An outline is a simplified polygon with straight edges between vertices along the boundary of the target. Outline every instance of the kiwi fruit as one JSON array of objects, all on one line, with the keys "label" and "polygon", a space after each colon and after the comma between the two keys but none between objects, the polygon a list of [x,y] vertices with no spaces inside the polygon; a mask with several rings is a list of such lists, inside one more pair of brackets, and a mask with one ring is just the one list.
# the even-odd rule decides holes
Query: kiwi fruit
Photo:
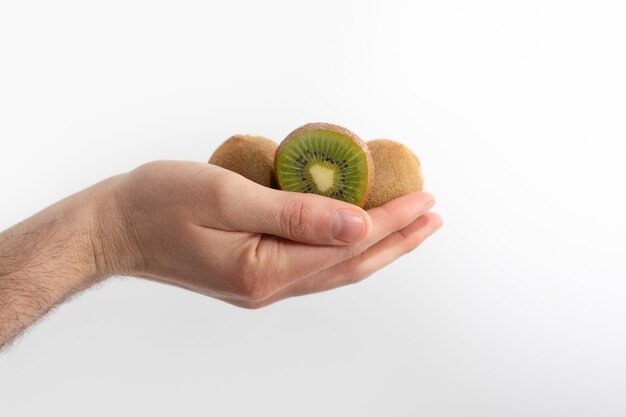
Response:
[{"label": "kiwi fruit", "polygon": [[367,144],[374,162],[375,172],[373,183],[372,191],[366,204],[365,209],[369,209],[378,207],[396,198],[400,197],[409,193],[423,190],[423,179],[420,162],[416,155],[409,149],[400,143],[385,139],[371,140]]},{"label": "kiwi fruit", "polygon": [[275,155],[275,173],[279,188],[287,191],[312,193],[344,201],[363,208],[370,193],[374,171],[374,165],[366,144],[357,135],[342,127],[326,123],[309,123],[291,132],[279,146]]},{"label": "kiwi fruit", "polygon": [[219,146],[211,157],[208,162],[237,173],[261,185],[271,188],[274,184],[274,174],[273,170],[275,153],[278,146],[274,141],[260,136],[239,135],[235,135],[226,140],[223,144]]}]

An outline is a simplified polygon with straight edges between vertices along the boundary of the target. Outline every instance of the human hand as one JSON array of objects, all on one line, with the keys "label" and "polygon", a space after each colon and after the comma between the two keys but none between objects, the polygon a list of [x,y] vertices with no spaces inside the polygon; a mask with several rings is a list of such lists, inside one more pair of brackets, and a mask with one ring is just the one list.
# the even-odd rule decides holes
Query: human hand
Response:
[{"label": "human hand", "polygon": [[263,187],[227,170],[208,164],[172,161],[160,161],[146,164],[127,174],[114,178],[107,186],[107,213],[102,211],[95,241],[99,243],[95,258],[101,275],[135,275],[186,288],[245,308],[258,308],[285,298],[323,291],[359,281],[416,247],[441,226],[443,220],[436,214],[428,212],[434,203],[434,196],[424,192],[410,194],[367,212],[353,205],[317,195],[285,192]]},{"label": "human hand", "polygon": [[368,212],[347,203],[311,194],[292,193],[265,188],[236,174],[213,165],[187,162],[150,162],[129,173],[113,177],[62,200],[0,234],[0,350],[43,314],[75,293],[111,275],[130,275],[143,277],[186,288],[245,308],[258,308],[285,298],[327,290],[359,281],[417,246],[442,225],[439,215],[427,212],[435,201],[431,195],[423,192],[407,195]]}]

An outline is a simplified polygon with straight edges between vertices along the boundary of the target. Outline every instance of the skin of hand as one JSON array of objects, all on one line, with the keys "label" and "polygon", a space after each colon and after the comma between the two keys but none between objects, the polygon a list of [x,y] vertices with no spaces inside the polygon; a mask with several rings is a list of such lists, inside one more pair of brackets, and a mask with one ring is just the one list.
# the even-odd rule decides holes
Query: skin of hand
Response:
[{"label": "skin of hand", "polygon": [[138,276],[188,289],[244,308],[259,308],[283,299],[327,290],[359,281],[415,248],[442,225],[441,217],[428,211],[434,204],[434,196],[424,192],[410,194],[367,212],[347,203],[311,194],[293,193],[266,188],[222,168],[208,164],[177,161],[158,161],[145,164],[128,173],[107,179],[54,205],[0,234],[0,348],[50,309],[78,291],[114,275]]}]

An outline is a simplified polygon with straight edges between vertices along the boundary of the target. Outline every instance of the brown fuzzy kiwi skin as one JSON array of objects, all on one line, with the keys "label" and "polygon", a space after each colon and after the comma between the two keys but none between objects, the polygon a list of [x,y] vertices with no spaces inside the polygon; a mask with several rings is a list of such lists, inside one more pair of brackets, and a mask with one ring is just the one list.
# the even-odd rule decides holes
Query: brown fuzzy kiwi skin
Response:
[{"label": "brown fuzzy kiwi skin", "polygon": [[371,140],[367,144],[372,155],[374,162],[376,173],[374,177],[372,193],[365,207],[366,210],[381,206],[394,199],[412,192],[423,191],[423,177],[421,171],[421,165],[419,160],[413,152],[405,146],[395,141],[385,139]]},{"label": "brown fuzzy kiwi skin", "polygon": [[274,188],[274,171],[273,173],[275,151],[278,146],[274,141],[261,136],[243,135],[235,135],[226,140],[223,144],[219,146],[208,161],[210,163],[240,174],[248,179],[266,187]]},{"label": "brown fuzzy kiwi skin", "polygon": [[274,160],[274,172],[276,176],[275,183],[279,189],[280,187],[280,183],[277,174],[277,168],[278,156],[286,144],[294,137],[305,131],[316,130],[330,131],[338,133],[349,138],[362,149],[363,149],[366,155],[368,170],[368,177],[366,191],[363,198],[357,205],[362,208],[366,205],[372,190],[373,179],[375,178],[375,165],[367,144],[354,133],[346,128],[333,124],[321,122],[314,122],[312,123],[308,123],[294,130],[282,141],[276,150]]}]

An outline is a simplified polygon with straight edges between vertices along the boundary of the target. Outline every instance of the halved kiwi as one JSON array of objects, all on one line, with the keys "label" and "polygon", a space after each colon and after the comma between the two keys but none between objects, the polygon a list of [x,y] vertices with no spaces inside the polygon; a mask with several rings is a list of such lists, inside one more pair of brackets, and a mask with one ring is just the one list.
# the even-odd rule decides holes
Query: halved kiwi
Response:
[{"label": "halved kiwi", "polygon": [[226,140],[214,153],[208,162],[237,173],[261,185],[268,187],[272,187],[274,179],[273,167],[274,165],[274,156],[278,145],[272,140],[259,136],[235,135]]},{"label": "halved kiwi", "polygon": [[373,182],[372,192],[364,209],[369,209],[381,206],[388,202],[411,192],[422,191],[423,187],[423,179],[420,162],[416,155],[407,147],[395,141],[385,139],[371,140],[367,143],[373,159],[376,171]]},{"label": "halved kiwi", "polygon": [[275,159],[275,172],[278,184],[282,190],[316,194],[340,200],[363,207],[368,198],[374,173],[374,165],[366,144],[355,134],[342,127],[326,123],[309,123],[291,132],[277,149]]}]

